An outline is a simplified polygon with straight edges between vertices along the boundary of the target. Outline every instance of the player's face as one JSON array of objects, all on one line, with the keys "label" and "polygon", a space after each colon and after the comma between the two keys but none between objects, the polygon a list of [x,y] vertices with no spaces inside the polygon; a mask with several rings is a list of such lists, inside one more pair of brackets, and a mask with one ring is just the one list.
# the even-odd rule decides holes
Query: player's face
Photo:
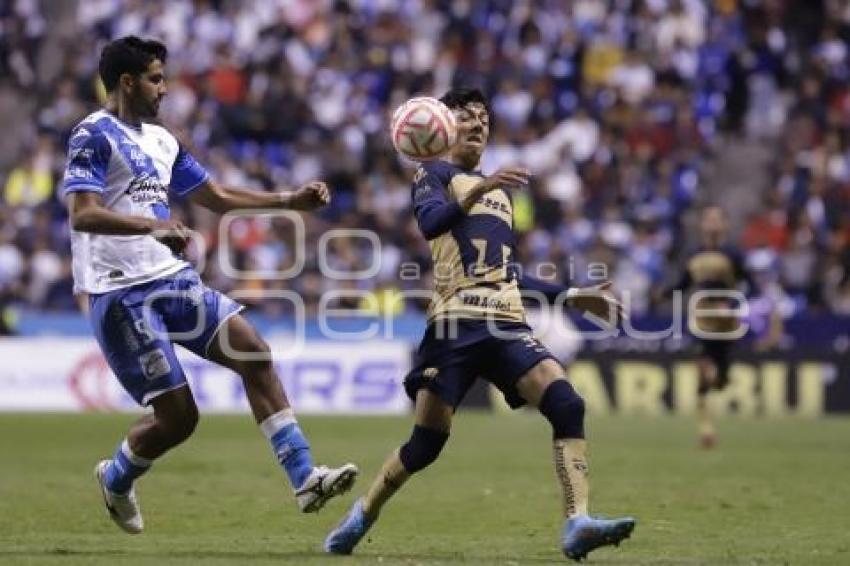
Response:
[{"label": "player's face", "polygon": [[453,153],[466,159],[473,158],[477,162],[483,152],[489,136],[489,119],[487,111],[483,104],[475,102],[454,110],[458,128],[458,138]]},{"label": "player's face", "polygon": [[167,90],[163,64],[160,60],[156,59],[149,64],[147,70],[139,75],[135,81],[132,95],[134,110],[139,117],[144,117],[151,118],[157,115],[162,99],[167,94]]}]

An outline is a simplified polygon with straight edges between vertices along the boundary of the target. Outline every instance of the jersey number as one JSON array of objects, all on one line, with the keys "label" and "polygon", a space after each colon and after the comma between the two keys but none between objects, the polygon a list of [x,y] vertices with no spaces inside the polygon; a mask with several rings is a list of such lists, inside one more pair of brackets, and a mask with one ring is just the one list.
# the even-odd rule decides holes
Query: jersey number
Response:
[{"label": "jersey number", "polygon": [[[473,266],[471,272],[473,276],[482,276],[489,272],[494,266],[488,265],[486,261],[488,241],[484,239],[472,239],[471,241],[477,252],[477,257],[476,262]],[[507,265],[510,260],[511,249],[508,245],[502,244],[502,257],[501,266],[503,270],[503,277],[507,276]]]}]

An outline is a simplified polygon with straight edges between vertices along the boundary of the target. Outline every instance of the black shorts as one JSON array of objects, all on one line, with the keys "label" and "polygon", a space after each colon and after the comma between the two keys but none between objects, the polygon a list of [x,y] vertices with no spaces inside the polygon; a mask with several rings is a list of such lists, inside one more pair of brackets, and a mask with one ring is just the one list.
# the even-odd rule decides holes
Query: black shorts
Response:
[{"label": "black shorts", "polygon": [[[704,339],[699,341],[699,355],[710,359],[715,365],[717,372],[717,378],[711,388],[718,389],[722,389],[727,386],[729,381],[730,355],[734,342],[730,340],[710,340]],[[705,393],[709,387],[701,385],[700,392]]]},{"label": "black shorts", "polygon": [[490,321],[490,329],[487,321],[465,320],[457,321],[456,332],[452,333],[450,326],[455,323],[430,323],[418,349],[413,368],[403,381],[409,397],[414,400],[419,389],[427,388],[455,410],[477,378],[481,377],[499,388],[511,408],[517,408],[525,404],[525,400],[517,392],[516,383],[524,374],[540,362],[548,358],[556,359],[533,335],[532,330],[524,323],[497,322]]}]

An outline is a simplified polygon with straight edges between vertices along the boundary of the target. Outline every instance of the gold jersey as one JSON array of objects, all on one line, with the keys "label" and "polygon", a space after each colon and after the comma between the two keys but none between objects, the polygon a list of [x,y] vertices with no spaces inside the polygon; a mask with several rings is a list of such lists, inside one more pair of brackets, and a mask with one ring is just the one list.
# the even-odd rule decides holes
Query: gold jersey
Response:
[{"label": "gold jersey", "polygon": [[428,311],[428,321],[444,319],[489,319],[501,321],[525,322],[525,315],[515,269],[512,201],[506,189],[496,189],[479,198],[467,214],[457,204],[483,177],[479,172],[466,170],[444,161],[436,161],[423,164],[415,174],[413,185],[414,212],[419,226],[429,243],[432,255],[435,289]]},{"label": "gold jersey", "polygon": [[[684,289],[691,288],[695,290],[718,291],[735,290],[739,282],[746,278],[743,263],[737,250],[727,246],[715,248],[703,248],[692,254],[687,261],[684,275],[677,288]],[[699,317],[691,311],[692,324],[703,331],[716,333],[723,332],[734,332],[740,325],[740,320],[730,314],[723,315],[702,313]],[[718,309],[727,310],[737,303],[721,296],[710,295],[702,298],[694,305],[696,312]]]}]

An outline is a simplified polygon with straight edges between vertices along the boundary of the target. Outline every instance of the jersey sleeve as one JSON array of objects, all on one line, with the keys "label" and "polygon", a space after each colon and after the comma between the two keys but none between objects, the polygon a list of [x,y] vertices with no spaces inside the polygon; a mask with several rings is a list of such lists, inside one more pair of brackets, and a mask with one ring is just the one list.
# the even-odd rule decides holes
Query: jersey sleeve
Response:
[{"label": "jersey sleeve", "polygon": [[209,179],[210,175],[204,167],[181,145],[176,158],[172,167],[170,187],[178,196],[184,196],[196,189],[202,184]]},{"label": "jersey sleeve", "polygon": [[101,132],[92,130],[85,126],[79,126],[73,133],[68,143],[68,155],[63,178],[63,187],[64,193],[79,192],[93,192],[102,193],[106,188],[108,166],[111,154],[111,146],[105,135]]},{"label": "jersey sleeve", "polygon": [[524,274],[520,269],[516,275],[518,287],[522,290],[526,290],[543,294],[551,304],[555,304],[560,296],[568,291],[569,287],[566,285],[535,278]]},{"label": "jersey sleeve", "polygon": [[413,211],[419,227],[426,239],[431,240],[450,230],[452,226],[465,216],[463,209],[457,201],[449,197],[445,175],[441,174],[440,170],[422,166],[415,175],[413,185]]}]

